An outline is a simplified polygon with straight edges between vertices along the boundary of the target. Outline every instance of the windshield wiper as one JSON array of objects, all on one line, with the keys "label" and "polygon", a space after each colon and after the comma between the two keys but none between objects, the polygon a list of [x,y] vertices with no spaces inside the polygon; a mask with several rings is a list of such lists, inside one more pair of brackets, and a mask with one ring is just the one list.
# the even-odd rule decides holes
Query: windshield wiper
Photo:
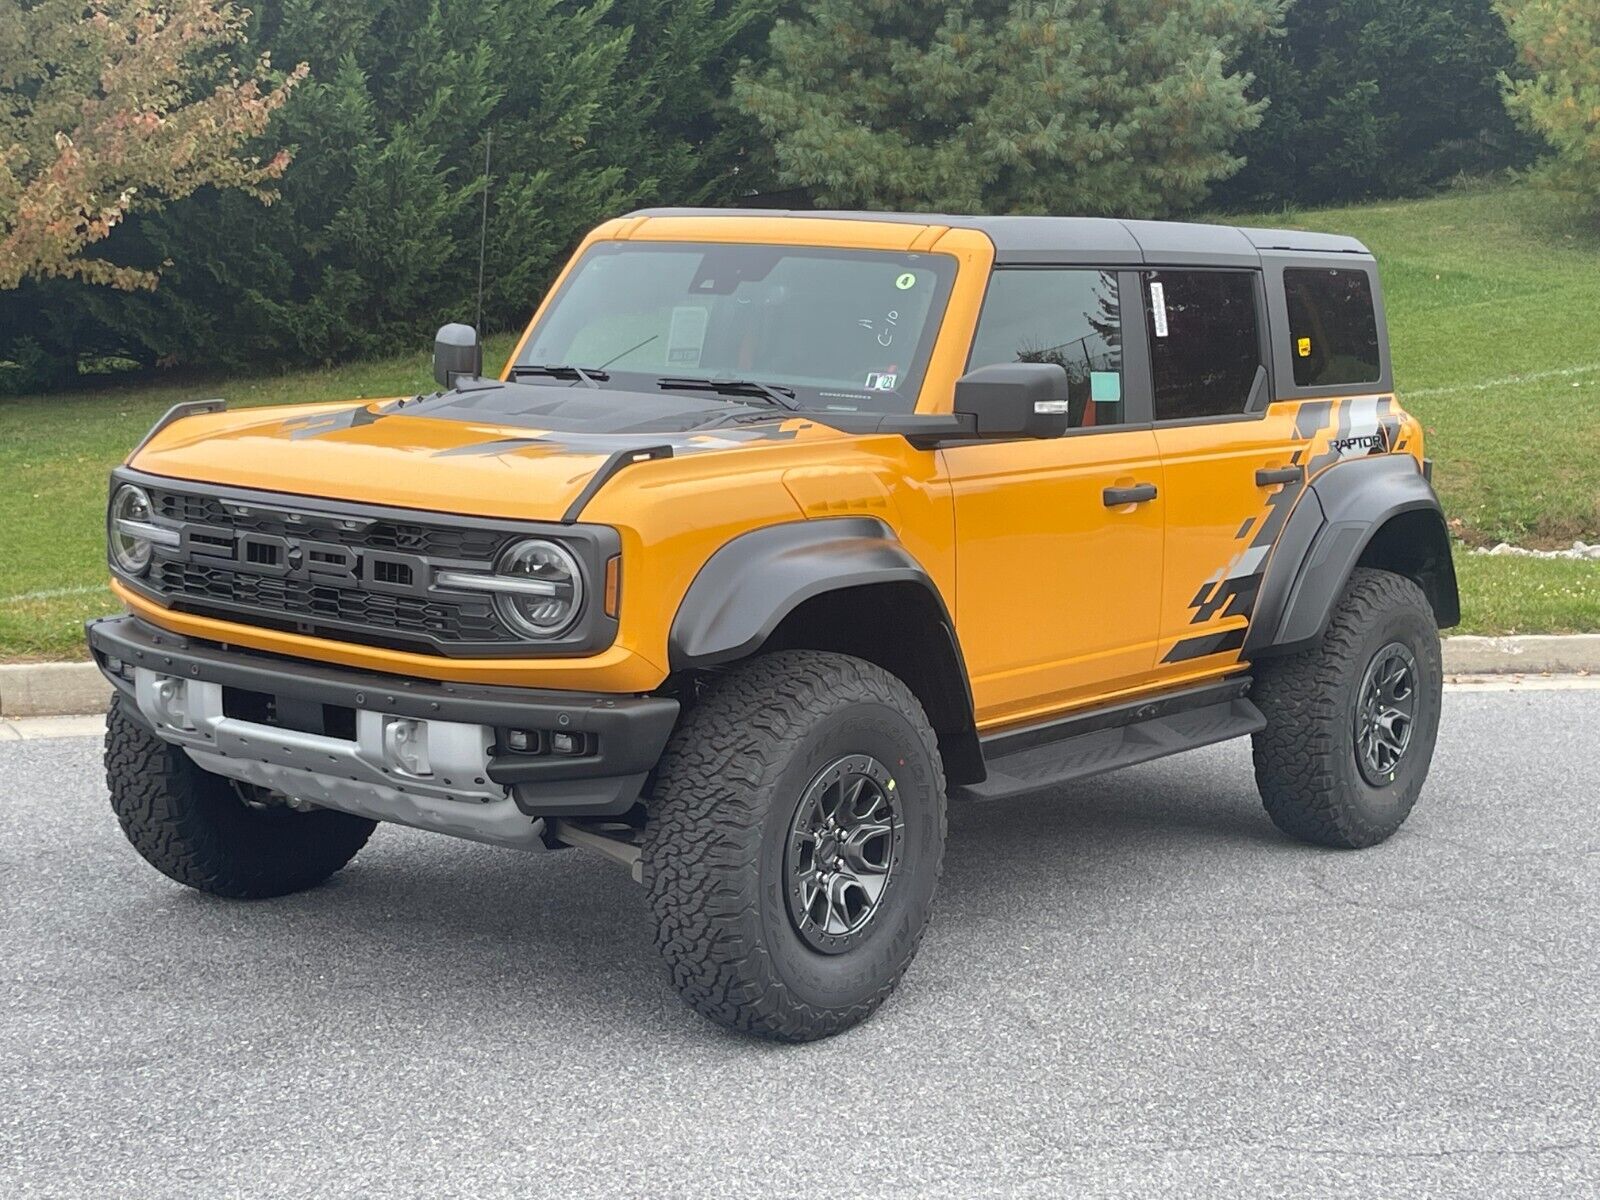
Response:
[{"label": "windshield wiper", "polygon": [[598,388],[600,383],[610,379],[609,373],[602,368],[588,368],[563,364],[520,364],[512,367],[512,378],[526,374],[531,375],[542,375],[572,381],[580,381],[587,387]]},{"label": "windshield wiper", "polygon": [[682,390],[711,391],[721,395],[748,397],[763,399],[772,405],[792,411],[798,411],[800,407],[795,398],[796,394],[793,389],[749,380],[678,377],[665,377],[657,380],[657,387],[662,390]]}]

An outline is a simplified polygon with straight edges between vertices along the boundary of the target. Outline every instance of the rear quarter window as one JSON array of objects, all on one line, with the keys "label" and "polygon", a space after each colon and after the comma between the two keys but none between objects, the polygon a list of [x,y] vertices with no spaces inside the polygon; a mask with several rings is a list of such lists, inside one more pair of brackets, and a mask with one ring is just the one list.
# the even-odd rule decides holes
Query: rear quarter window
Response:
[{"label": "rear quarter window", "polygon": [[1382,375],[1378,329],[1370,277],[1365,270],[1290,268],[1283,272],[1290,331],[1290,353],[1297,387],[1320,387],[1377,383]]}]

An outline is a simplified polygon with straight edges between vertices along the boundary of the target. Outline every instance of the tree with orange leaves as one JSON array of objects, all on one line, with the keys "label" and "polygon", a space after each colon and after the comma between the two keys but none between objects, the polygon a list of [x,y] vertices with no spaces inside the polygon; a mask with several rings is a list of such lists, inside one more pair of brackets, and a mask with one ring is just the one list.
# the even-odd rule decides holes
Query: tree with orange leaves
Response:
[{"label": "tree with orange leaves", "polygon": [[283,150],[265,160],[244,151],[307,71],[303,64],[274,84],[264,54],[246,74],[231,64],[244,41],[246,14],[228,4],[202,0],[0,0],[0,291],[17,287],[23,279],[65,276],[126,289],[155,286],[156,275],[85,255],[85,250],[104,239],[131,210],[156,208],[206,185],[243,189],[268,203],[290,156]]},{"label": "tree with orange leaves", "polygon": [[1529,77],[1507,81],[1507,100],[1513,114],[1546,138],[1555,152],[1545,166],[1545,176],[1552,185],[1579,193],[1593,207],[1600,209],[1600,5],[1594,0],[1497,0],[1496,6],[1507,26]]}]

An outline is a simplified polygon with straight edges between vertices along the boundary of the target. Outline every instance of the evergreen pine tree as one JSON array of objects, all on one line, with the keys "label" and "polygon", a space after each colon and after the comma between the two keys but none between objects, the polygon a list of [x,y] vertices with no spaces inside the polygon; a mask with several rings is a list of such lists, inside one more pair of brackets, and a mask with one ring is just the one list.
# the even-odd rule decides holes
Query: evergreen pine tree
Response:
[{"label": "evergreen pine tree", "polygon": [[1240,164],[1230,149],[1240,134],[1258,123],[1263,105],[1244,94],[1248,80],[1230,67],[1241,41],[1270,29],[1281,15],[1281,0],[1168,0],[1160,5],[1123,0],[981,0],[960,4],[927,4],[904,0],[811,0],[796,19],[779,22],[771,36],[771,67],[744,75],[735,95],[772,138],[782,181],[806,188],[824,206],[925,210],[1161,214],[1193,205]]}]

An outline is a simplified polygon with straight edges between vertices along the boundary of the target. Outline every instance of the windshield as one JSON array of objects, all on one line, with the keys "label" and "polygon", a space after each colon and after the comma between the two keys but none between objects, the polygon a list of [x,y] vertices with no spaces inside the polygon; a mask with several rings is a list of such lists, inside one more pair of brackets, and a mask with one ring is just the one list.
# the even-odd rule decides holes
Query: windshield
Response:
[{"label": "windshield", "polygon": [[[601,242],[588,250],[561,287],[518,359],[518,367],[563,366],[607,373],[598,386],[639,391],[684,386],[684,381],[748,381],[786,390],[800,409],[848,411],[909,411],[913,408],[953,279],[955,260],[942,255],[740,244],[641,243]],[[739,403],[761,403],[758,390],[743,395],[718,392]]]}]

